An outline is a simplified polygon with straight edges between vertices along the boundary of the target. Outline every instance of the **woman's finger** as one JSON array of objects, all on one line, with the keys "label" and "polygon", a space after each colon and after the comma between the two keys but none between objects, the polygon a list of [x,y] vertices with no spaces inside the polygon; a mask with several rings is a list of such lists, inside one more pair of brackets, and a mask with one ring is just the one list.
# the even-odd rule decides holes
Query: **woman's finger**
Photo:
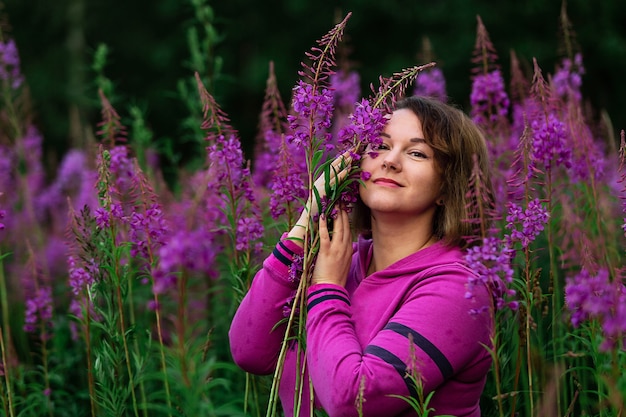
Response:
[{"label": "woman's finger", "polygon": [[346,241],[346,240],[351,242],[352,240],[351,230],[350,227],[349,216],[347,211],[343,209],[340,210],[340,215],[342,219],[343,231],[343,240]]},{"label": "woman's finger", "polygon": [[321,247],[322,245],[326,246],[330,240],[330,238],[328,230],[326,217],[322,214],[319,219],[319,226],[318,230],[319,230],[320,243]]}]

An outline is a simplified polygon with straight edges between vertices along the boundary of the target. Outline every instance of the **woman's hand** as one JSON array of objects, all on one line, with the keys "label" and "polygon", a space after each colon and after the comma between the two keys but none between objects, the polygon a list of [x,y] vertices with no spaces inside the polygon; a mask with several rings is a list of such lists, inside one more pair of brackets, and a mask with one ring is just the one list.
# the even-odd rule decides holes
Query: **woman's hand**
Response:
[{"label": "woman's hand", "polygon": [[348,214],[345,210],[339,208],[337,217],[334,221],[332,236],[328,229],[327,223],[327,219],[321,216],[319,223],[319,230],[320,246],[312,278],[311,284],[328,283],[345,286],[351,263],[353,251],[351,231]]},{"label": "woman's hand", "polygon": [[[297,222],[288,234],[288,237],[293,239],[294,242],[301,246],[305,236],[305,231],[311,217],[315,218],[318,214],[319,210],[315,196],[308,201]],[[349,152],[345,152],[336,158],[330,165],[330,180],[331,186],[344,180],[350,172],[352,160]],[[314,186],[320,197],[324,197],[326,193],[326,186],[324,173],[314,181]]]}]

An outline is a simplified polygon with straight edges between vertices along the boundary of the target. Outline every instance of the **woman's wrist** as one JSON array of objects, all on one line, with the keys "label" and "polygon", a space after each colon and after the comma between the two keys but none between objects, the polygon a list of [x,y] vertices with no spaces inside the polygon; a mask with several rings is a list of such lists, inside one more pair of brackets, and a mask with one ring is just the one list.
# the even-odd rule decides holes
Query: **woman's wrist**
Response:
[{"label": "woman's wrist", "polygon": [[303,248],[303,242],[305,237],[306,227],[309,220],[307,213],[303,212],[299,219],[296,223],[288,233],[287,238],[291,240],[299,246]]}]

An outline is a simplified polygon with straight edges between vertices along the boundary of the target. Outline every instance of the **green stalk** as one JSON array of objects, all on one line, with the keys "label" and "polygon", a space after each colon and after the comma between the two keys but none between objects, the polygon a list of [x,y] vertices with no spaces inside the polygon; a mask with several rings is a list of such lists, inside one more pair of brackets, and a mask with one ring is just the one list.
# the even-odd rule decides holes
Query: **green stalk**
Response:
[{"label": "green stalk", "polygon": [[[558,313],[561,309],[560,297],[561,289],[555,259],[553,239],[552,221],[548,221],[547,228],[547,235],[549,259],[550,266],[549,279],[552,289],[552,333],[553,347],[552,358],[555,374],[554,378],[555,382],[556,400],[558,415],[562,415],[561,407],[560,382],[560,378],[558,364],[558,352],[562,351],[561,339],[558,333],[560,326],[556,325],[560,322]],[[549,168],[547,171],[547,196],[548,212],[553,215],[552,192],[552,172]]]},{"label": "green stalk", "polygon": [[[299,322],[297,339],[298,343],[296,362],[296,388],[293,393],[296,397],[294,400],[294,415],[296,416],[300,415],[300,411],[302,403],[302,398],[303,388],[305,384],[304,378],[306,366],[306,357],[304,349],[303,350],[301,341],[305,339],[305,321],[306,301],[303,295],[299,300]],[[312,398],[313,391],[311,389],[310,394],[310,398]]]},{"label": "green stalk", "polygon": [[[0,383],[0,398],[2,402],[2,407],[4,411],[4,416],[9,416],[9,404],[7,395],[5,394],[4,383]],[[2,332],[0,332],[0,353],[4,353],[4,346],[2,340]],[[0,361],[2,358],[2,356],[0,356]]]},{"label": "green stalk", "polygon": [[[7,390],[8,406],[8,415],[11,417],[15,417],[13,406],[13,395],[10,374],[11,370],[8,360],[8,355],[7,353],[10,348],[10,333],[8,309],[7,290],[6,281],[4,273],[3,260],[3,256],[0,251],[0,288],[2,307],[3,322],[2,331],[0,331],[0,346],[2,357],[2,362],[4,366],[4,373]],[[5,339],[8,342],[5,344]]]},{"label": "green stalk", "polygon": [[168,408],[168,413],[169,417],[172,417],[171,410],[172,407],[171,402],[171,397],[169,384],[168,379],[166,363],[165,354],[165,346],[164,346],[160,312],[160,307],[157,294],[154,294],[154,298],[156,306],[155,312],[156,318],[157,332],[159,343],[160,357],[161,367],[163,374],[163,378],[164,386],[166,394],[166,401]]},{"label": "green stalk", "polygon": [[527,301],[525,320],[526,348],[526,360],[528,379],[529,395],[528,393],[529,403],[529,415],[534,416],[534,386],[533,379],[534,381],[532,366],[531,343],[530,338],[532,313],[531,311],[534,304],[532,286],[532,278],[529,269],[530,268],[529,263],[528,249],[525,249],[526,260],[524,273],[526,278],[526,293]]},{"label": "green stalk", "polygon": [[[167,369],[165,355],[165,346],[163,340],[163,335],[161,322],[160,307],[158,295],[154,293],[155,313],[158,340],[159,342],[160,364],[163,375],[163,380],[166,396],[166,402],[168,409],[168,416],[172,417],[171,412],[172,407],[171,402],[170,386],[168,380]],[[156,261],[152,251],[153,243],[149,233],[147,236],[148,259],[150,267],[152,268]],[[132,322],[134,322],[134,313],[132,291],[132,285],[130,286],[131,318]],[[148,190],[144,189],[143,182],[140,181],[141,195],[147,194]],[[145,404],[145,395],[143,381],[141,383],[142,398]],[[191,200],[195,208],[199,202],[199,199]],[[151,272],[150,277],[153,288],[154,286],[154,276]],[[144,410],[144,415],[147,416],[147,410]],[[144,210],[146,209],[144,199]],[[136,344],[136,348],[138,351],[138,347]]]},{"label": "green stalk", "polygon": [[[498,354],[498,342],[499,338],[495,334],[491,337],[492,349],[492,354],[494,370],[493,369],[496,385],[496,389],[499,413],[500,417],[504,417],[504,412],[502,399],[501,380],[501,375],[500,364]],[[495,321],[495,314],[494,309],[493,302],[492,300],[491,309],[492,316]]]},{"label": "green stalk", "polygon": [[[133,291],[133,287],[132,282],[133,281],[129,280],[128,291],[129,313],[130,326],[135,328],[136,321],[134,308]],[[139,384],[141,399],[142,405],[147,403],[144,383],[141,378]],[[139,343],[137,337],[135,337],[133,343],[135,354],[140,355]],[[148,417],[147,411],[144,407],[143,412],[144,417]]]},{"label": "green stalk", "polygon": [[92,358],[92,353],[90,335],[90,313],[89,304],[91,301],[90,297],[85,297],[86,301],[85,310],[85,324],[84,322],[85,336],[86,350],[87,362],[88,384],[89,392],[91,413],[91,417],[96,417],[96,395],[94,377]]},{"label": "green stalk", "polygon": [[[137,402],[135,391],[135,386],[133,374],[131,367],[131,359],[128,346],[124,316],[123,301],[121,290],[121,280],[119,268],[119,260],[116,254],[114,259],[115,265],[115,294],[119,317],[119,323],[122,341],[124,350],[126,366],[129,379],[130,389],[135,417],[139,417]],[[110,231],[113,233],[113,241],[115,241],[113,230]]]},{"label": "green stalk", "polygon": [[134,385],[135,385],[132,371],[131,367],[131,363],[128,345],[126,337],[126,329],[123,312],[123,304],[120,285],[118,284],[116,287],[116,296],[118,307],[118,313],[120,316],[119,320],[120,328],[123,344],[124,351],[126,362],[126,366],[129,378],[130,390],[133,403],[133,410],[136,417],[139,417],[137,402]]},{"label": "green stalk", "polygon": [[250,373],[246,372],[245,386],[244,397],[244,414],[247,415],[248,413],[248,402],[250,394],[250,381],[252,377]]},{"label": "green stalk", "polygon": [[8,415],[11,417],[15,416],[13,405],[13,396],[12,392],[10,374],[9,365],[7,361],[7,357],[6,352],[3,334],[0,331],[0,347],[2,356],[2,360],[4,365],[4,372],[5,380],[7,388],[8,406]]},{"label": "green stalk", "polygon": [[181,374],[186,385],[188,388],[191,384],[188,373],[186,350],[185,346],[186,322],[187,310],[186,312],[187,296],[186,292],[187,280],[187,275],[186,271],[183,271],[180,276],[178,290],[179,296],[177,320],[178,346],[178,351],[181,367]]},{"label": "green stalk", "polygon": [[[285,335],[281,344],[276,370],[275,370],[272,383],[266,417],[276,417],[276,408],[278,400],[277,396],[278,394],[278,385],[282,375],[289,337],[290,332],[293,324],[295,313],[295,308],[292,307],[285,331]],[[303,291],[304,283],[303,285],[304,280],[301,280],[297,289],[294,300],[298,300]]]},{"label": "green stalk", "polygon": [[[519,380],[521,373],[522,354],[521,350],[517,349],[517,356],[515,372],[515,376],[513,386],[513,392],[519,392]],[[514,395],[512,399],[511,412],[511,417],[516,417],[516,411],[517,395]],[[519,337],[519,332],[518,335]]]},{"label": "green stalk", "polygon": [[[46,392],[49,392],[50,388],[50,382],[48,364],[48,351],[46,347],[47,343],[45,339],[45,324],[41,319],[39,324],[40,328],[40,334],[42,346],[42,363],[44,375],[44,383]],[[49,417],[53,417],[52,404],[49,397],[47,397],[47,409]]]}]

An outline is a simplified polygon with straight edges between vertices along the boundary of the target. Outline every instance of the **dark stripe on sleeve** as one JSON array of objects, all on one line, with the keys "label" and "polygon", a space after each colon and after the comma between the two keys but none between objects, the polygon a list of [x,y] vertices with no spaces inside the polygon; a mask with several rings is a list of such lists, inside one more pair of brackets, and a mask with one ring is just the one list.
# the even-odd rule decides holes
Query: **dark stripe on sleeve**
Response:
[{"label": "dark stripe on sleeve", "polygon": [[346,304],[350,305],[350,303],[348,299],[343,296],[334,294],[330,294],[328,295],[322,296],[310,302],[307,306],[307,311],[311,310],[314,306],[324,301],[332,299],[336,299],[344,301]]},{"label": "dark stripe on sleeve", "polygon": [[404,381],[410,394],[414,398],[418,398],[416,386],[411,379],[407,377],[407,368],[403,361],[392,353],[385,349],[378,346],[372,345],[368,345],[365,350],[365,353],[373,355],[381,359],[395,368],[398,373]]},{"label": "dark stripe on sleeve", "polygon": [[278,248],[274,248],[273,252],[272,252],[275,257],[282,263],[287,266],[289,266],[293,263],[279,251]]},{"label": "dark stripe on sleeve", "polygon": [[438,367],[444,379],[445,380],[449,379],[454,373],[452,365],[445,356],[438,348],[422,335],[410,328],[400,323],[391,322],[386,325],[384,329],[391,330],[407,338],[410,333],[414,343],[428,355]]},{"label": "dark stripe on sleeve", "polygon": [[313,292],[308,295],[309,298],[314,296],[320,293],[325,292],[337,292],[341,294],[345,294],[344,293],[341,289],[333,288],[322,288],[324,289],[317,290]]},{"label": "dark stripe on sleeve", "polygon": [[290,249],[281,241],[279,241],[279,244],[282,249],[287,253],[292,256],[295,255],[295,252]]}]

